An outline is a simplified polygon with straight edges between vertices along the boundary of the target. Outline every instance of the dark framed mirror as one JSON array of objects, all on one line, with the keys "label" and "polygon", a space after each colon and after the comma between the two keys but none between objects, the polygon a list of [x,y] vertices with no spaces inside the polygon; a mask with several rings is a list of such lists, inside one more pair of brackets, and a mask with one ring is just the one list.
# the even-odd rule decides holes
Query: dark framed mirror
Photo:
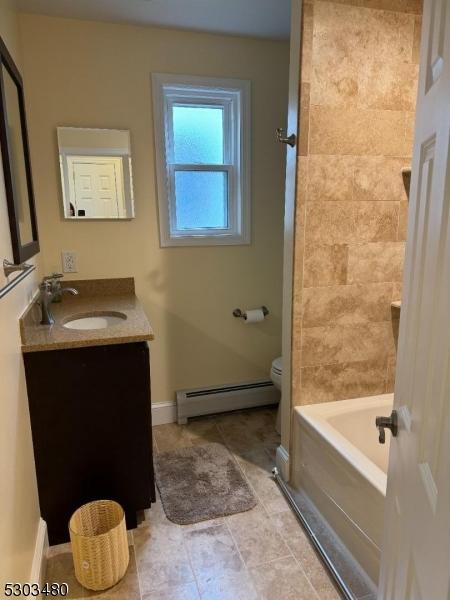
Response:
[{"label": "dark framed mirror", "polygon": [[0,144],[4,176],[14,262],[21,263],[39,252],[39,245],[30,158],[22,78],[2,39],[0,37]]}]

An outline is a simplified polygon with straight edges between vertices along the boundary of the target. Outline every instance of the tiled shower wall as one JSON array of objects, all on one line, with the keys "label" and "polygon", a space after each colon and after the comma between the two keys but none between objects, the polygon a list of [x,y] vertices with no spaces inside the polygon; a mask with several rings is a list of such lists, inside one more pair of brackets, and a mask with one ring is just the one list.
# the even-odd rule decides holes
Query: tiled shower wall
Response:
[{"label": "tiled shower wall", "polygon": [[293,401],[295,405],[323,402],[382,393],[394,390],[396,340],[399,312],[391,307],[391,302],[400,299],[408,205],[401,170],[410,166],[412,151],[421,21],[421,2],[417,0],[355,0],[327,2],[305,0],[303,20],[300,126],[295,254],[293,365]]}]

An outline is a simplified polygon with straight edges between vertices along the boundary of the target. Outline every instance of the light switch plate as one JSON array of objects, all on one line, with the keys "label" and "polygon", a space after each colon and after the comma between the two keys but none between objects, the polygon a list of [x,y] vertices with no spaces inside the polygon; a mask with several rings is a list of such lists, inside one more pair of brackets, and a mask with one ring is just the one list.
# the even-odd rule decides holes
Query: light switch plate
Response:
[{"label": "light switch plate", "polygon": [[77,265],[77,256],[75,252],[63,251],[62,254],[62,268],[64,273],[74,273],[78,272]]}]

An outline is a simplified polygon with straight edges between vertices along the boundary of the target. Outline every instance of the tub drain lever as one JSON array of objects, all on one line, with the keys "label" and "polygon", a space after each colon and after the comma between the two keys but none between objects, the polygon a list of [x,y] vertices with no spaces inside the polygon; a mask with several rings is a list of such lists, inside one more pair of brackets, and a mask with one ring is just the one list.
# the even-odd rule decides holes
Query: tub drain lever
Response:
[{"label": "tub drain lever", "polygon": [[398,418],[397,411],[393,410],[390,417],[386,417],[380,416],[376,417],[376,426],[379,431],[379,444],[385,444],[385,430],[386,428],[390,429],[392,436],[396,437],[398,433]]}]

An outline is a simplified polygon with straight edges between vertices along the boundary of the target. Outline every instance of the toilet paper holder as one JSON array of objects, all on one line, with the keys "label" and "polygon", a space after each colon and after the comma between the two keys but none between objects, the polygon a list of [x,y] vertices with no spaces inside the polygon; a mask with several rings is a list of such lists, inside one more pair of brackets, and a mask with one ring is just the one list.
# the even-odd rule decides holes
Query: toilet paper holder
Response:
[{"label": "toilet paper holder", "polygon": [[[240,308],[237,308],[233,310],[233,316],[237,318],[242,318],[246,321],[246,313],[241,310]],[[269,315],[269,311],[267,307],[265,306],[261,306],[261,309],[265,317]]]}]

